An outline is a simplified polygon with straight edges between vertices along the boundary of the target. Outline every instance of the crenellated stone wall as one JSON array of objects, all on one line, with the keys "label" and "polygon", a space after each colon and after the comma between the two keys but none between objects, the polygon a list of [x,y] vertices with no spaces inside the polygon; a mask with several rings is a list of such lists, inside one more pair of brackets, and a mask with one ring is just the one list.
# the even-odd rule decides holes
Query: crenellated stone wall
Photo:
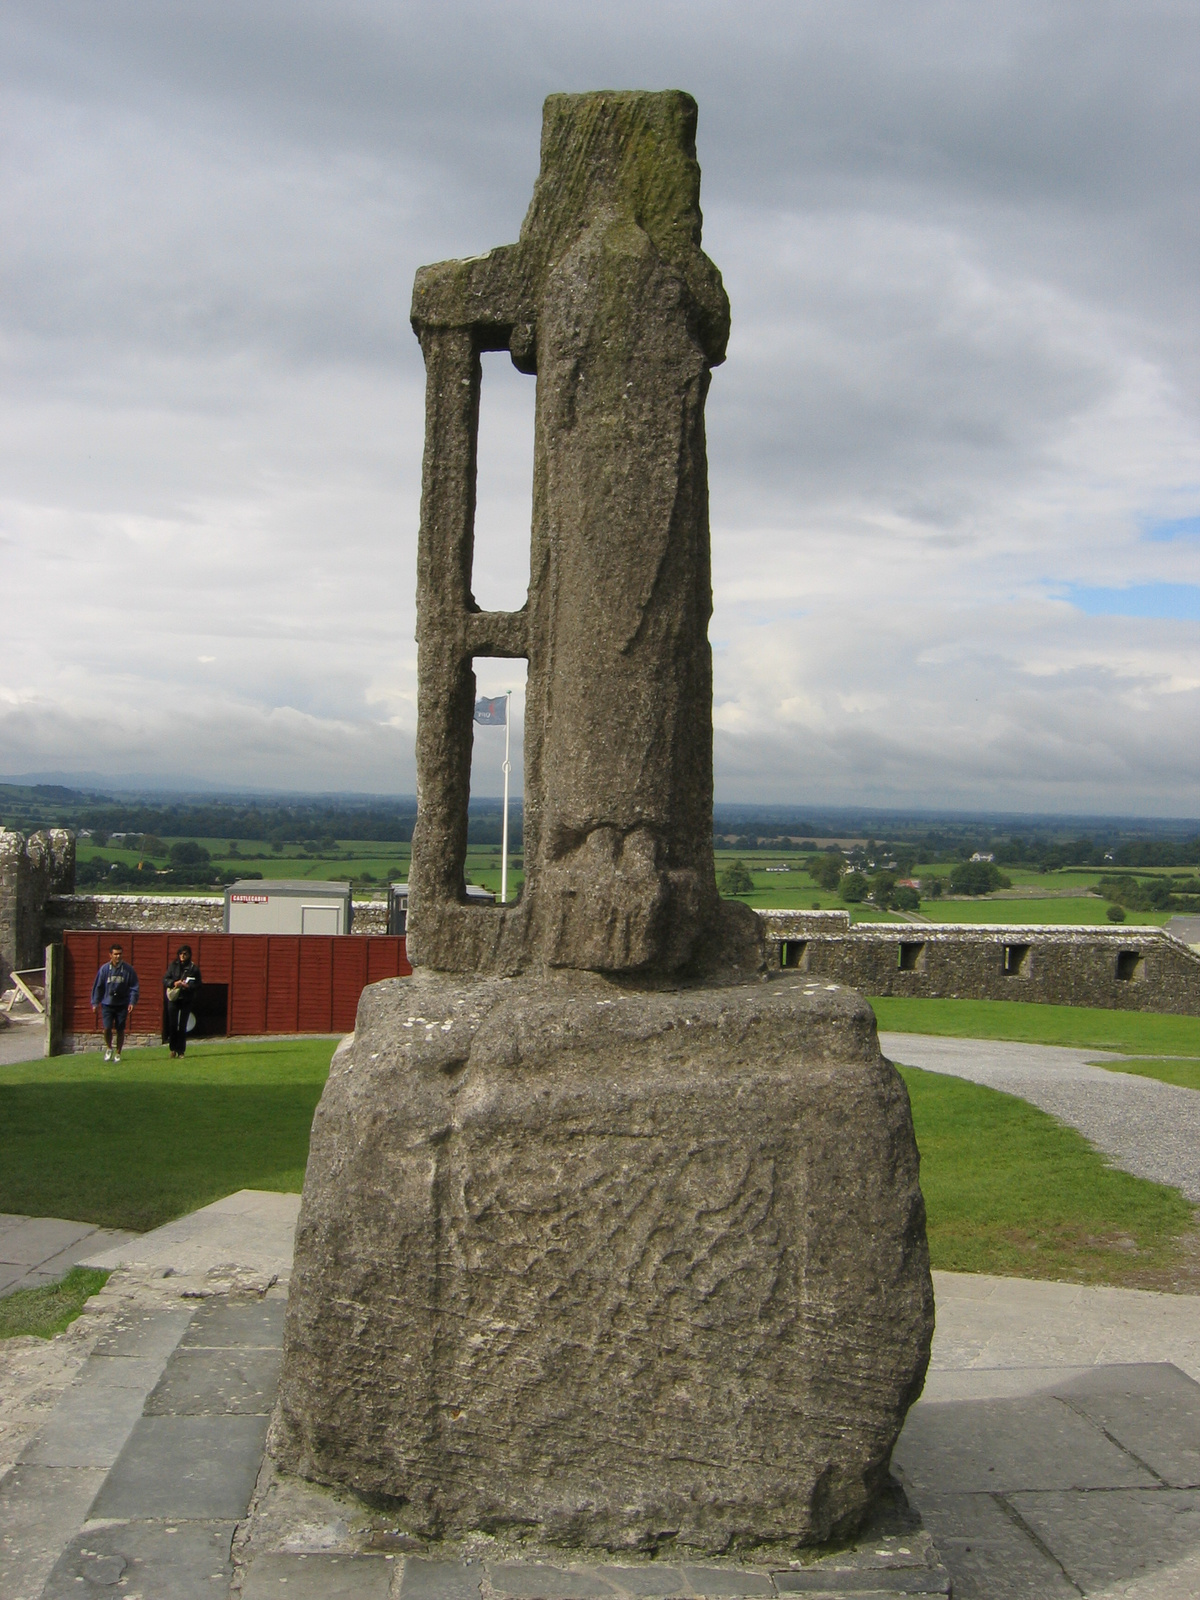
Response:
[{"label": "crenellated stone wall", "polygon": [[886,923],[835,926],[818,922],[819,913],[763,912],[770,967],[789,967],[874,995],[1001,999],[1200,1016],[1200,955],[1158,927],[1049,927],[1045,925]]}]

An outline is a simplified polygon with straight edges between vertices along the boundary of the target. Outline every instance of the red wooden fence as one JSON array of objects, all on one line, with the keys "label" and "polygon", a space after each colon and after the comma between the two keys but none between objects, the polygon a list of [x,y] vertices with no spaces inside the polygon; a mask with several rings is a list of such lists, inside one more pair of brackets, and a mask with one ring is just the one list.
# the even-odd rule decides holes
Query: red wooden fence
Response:
[{"label": "red wooden fence", "polygon": [[228,987],[226,1033],[236,1035],[350,1032],[353,1028],[360,994],[367,983],[411,974],[403,935],[273,935],[107,931],[70,931],[64,934],[64,1033],[87,1033],[96,1029],[90,999],[93,980],[116,938],[122,943],[125,960],[138,972],[141,998],[134,1015],[138,1030],[156,1031],[162,1007],[162,978],[181,943],[189,943],[206,985]]}]

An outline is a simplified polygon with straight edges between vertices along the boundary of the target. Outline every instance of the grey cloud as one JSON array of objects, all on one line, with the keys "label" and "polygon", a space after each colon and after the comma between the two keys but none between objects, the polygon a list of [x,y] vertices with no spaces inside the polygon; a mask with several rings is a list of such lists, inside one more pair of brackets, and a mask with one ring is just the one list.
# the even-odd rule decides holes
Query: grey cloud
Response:
[{"label": "grey cloud", "polygon": [[[178,762],[160,700],[196,694],[195,771],[309,787],[411,789],[414,668],[412,595],[422,427],[422,369],[406,316],[415,267],[514,239],[536,170],[540,100],[550,89],[679,84],[698,96],[707,244],[733,295],[734,339],[710,396],[719,792],[724,798],[982,803],[1195,811],[1199,765],[1196,629],[1076,618],[1039,598],[1059,583],[1197,582],[1196,541],[1144,539],[1146,522],[1200,511],[1196,14],[1178,5],[808,3],[619,5],[246,0],[245,4],[17,0],[0,16],[0,63],[12,160],[3,179],[0,536],[5,625],[0,651],[0,768],[94,767],[97,726],[114,764],[146,772]],[[527,575],[532,384],[490,362],[485,377],[477,569],[481,599],[516,606]]]}]

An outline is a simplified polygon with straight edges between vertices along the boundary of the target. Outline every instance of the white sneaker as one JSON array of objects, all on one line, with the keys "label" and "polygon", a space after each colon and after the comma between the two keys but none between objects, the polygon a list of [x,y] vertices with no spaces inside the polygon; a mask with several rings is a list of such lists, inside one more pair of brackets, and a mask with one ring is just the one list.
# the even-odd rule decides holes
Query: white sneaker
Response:
[{"label": "white sneaker", "polygon": [[120,1063],[121,1059],[121,1052],[114,1052],[113,1059],[114,1063]]},{"label": "white sneaker", "polygon": [[105,1063],[112,1061],[113,1057],[113,1052],[110,1048],[106,1048],[103,1055],[103,1059]]}]

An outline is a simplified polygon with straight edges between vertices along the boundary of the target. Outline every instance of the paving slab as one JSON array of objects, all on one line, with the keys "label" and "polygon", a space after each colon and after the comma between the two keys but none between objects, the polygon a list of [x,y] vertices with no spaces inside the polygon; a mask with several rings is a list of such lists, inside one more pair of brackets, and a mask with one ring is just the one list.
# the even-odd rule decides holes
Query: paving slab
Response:
[{"label": "paving slab", "polygon": [[[27,1440],[17,1465],[0,1481],[0,1518],[8,1538],[0,1548],[0,1600],[36,1600],[45,1581],[51,1593],[138,1593],[131,1574],[145,1582],[147,1597],[228,1594],[231,1533],[247,1507],[258,1471],[275,1384],[286,1298],[270,1284],[288,1272],[298,1197],[244,1191],[152,1235],[117,1237],[121,1243],[89,1262],[115,1273],[80,1323],[91,1322],[90,1353]],[[30,1254],[62,1242],[56,1223],[19,1221],[9,1233]],[[142,1268],[122,1269],[117,1261],[130,1253],[145,1259]],[[112,1546],[111,1525],[123,1528],[124,1546]],[[111,1591],[100,1579],[124,1563]],[[177,1351],[195,1319],[198,1324],[189,1344]],[[214,1566],[212,1539],[225,1548]]]},{"label": "paving slab", "polygon": [[66,1391],[48,1421],[21,1454],[22,1462],[51,1467],[98,1467],[107,1471],[119,1455],[142,1412],[144,1391],[137,1387],[114,1387],[96,1379],[90,1361],[81,1378]]},{"label": "paving slab", "polygon": [[596,1600],[596,1596],[611,1600],[615,1591],[592,1570],[573,1570],[548,1563],[536,1562],[506,1563],[488,1563],[485,1568],[491,1591],[505,1600]]},{"label": "paving slab", "polygon": [[145,1403],[145,1415],[199,1416],[229,1414],[268,1415],[274,1404],[281,1359],[279,1349],[189,1348],[180,1346]]},{"label": "paving slab", "polygon": [[195,1302],[174,1307],[157,1307],[153,1309],[139,1309],[115,1316],[95,1344],[92,1356],[128,1360],[141,1360],[154,1364],[155,1374],[147,1388],[151,1387],[163,1365],[184,1334],[197,1309]]},{"label": "paving slab", "polygon": [[484,1574],[483,1563],[436,1561],[410,1557],[404,1564],[398,1600],[479,1600]]},{"label": "paving slab", "polygon": [[1035,1398],[953,1402],[915,1407],[910,1414],[893,1455],[893,1465],[919,1505],[922,1491],[950,1491],[1003,1494],[1019,1490],[1083,1490],[1125,1488],[1158,1488],[1161,1480],[1054,1394]]},{"label": "paving slab", "polygon": [[41,1593],[40,1600],[89,1600],[98,1595],[139,1596],[153,1600],[226,1600],[232,1573],[230,1553],[234,1522],[195,1522],[170,1525],[134,1521],[87,1528],[80,1532],[58,1559]]},{"label": "paving slab", "polygon": [[1200,1592],[1200,1586],[1174,1588],[1187,1572],[1200,1577],[1200,1488],[1193,1483],[1200,1465],[1200,1385],[1168,1363],[1142,1363],[1052,1374],[1037,1368],[1035,1392],[982,1400],[922,1401],[911,1413],[892,1461],[953,1575],[956,1595],[1001,1600],[1039,1600],[1043,1594],[1141,1595],[1169,1600]]},{"label": "paving slab", "polygon": [[[246,1571],[240,1600],[389,1600],[392,1590],[392,1578],[398,1567],[393,1557],[364,1555],[281,1554],[264,1554]],[[479,1600],[478,1576],[471,1600]]]},{"label": "paving slab", "polygon": [[775,1593],[774,1585],[766,1574],[700,1566],[682,1566],[682,1572],[691,1592],[697,1595],[712,1596],[735,1596],[768,1595]]},{"label": "paving slab", "polygon": [[200,1277],[221,1269],[284,1282],[290,1274],[295,1225],[299,1213],[300,1195],[241,1190],[175,1221],[112,1248],[90,1253],[83,1264],[111,1270],[119,1268],[140,1272],[163,1272]]},{"label": "paving slab", "polygon": [[33,1022],[11,1021],[8,1027],[0,1027],[0,1067],[19,1064],[44,1058],[46,1054],[46,1033],[45,1022],[40,1020]]},{"label": "paving slab", "polygon": [[688,1587],[681,1570],[675,1567],[655,1564],[646,1566],[602,1565],[596,1570],[618,1593],[638,1597],[654,1597],[658,1600],[687,1593]]},{"label": "paving slab", "polygon": [[1039,1369],[1167,1361],[1192,1378],[1200,1381],[1200,1296],[1171,1294],[938,1271],[933,1274],[937,1314],[930,1373],[924,1398],[936,1399],[945,1374],[976,1372],[1033,1372]]},{"label": "paving slab", "polygon": [[236,1520],[244,1515],[255,1484],[264,1448],[268,1419],[265,1415],[169,1416],[141,1416],[91,1507],[90,1519],[187,1520]]},{"label": "paving slab", "polygon": [[[1155,1577],[1200,1551],[1200,1492],[1163,1489],[1150,1493],[1115,1491],[1081,1501],[1079,1497],[1057,1493],[1012,1495],[1012,1507],[1060,1562],[1083,1594],[1095,1594],[1131,1580]],[[1192,1600],[1197,1591],[1179,1593],[1176,1600]]]},{"label": "paving slab", "polygon": [[200,1306],[183,1336],[181,1347],[281,1349],[286,1308],[286,1298],[246,1301],[215,1297]]},{"label": "paving slab", "polygon": [[61,1550],[83,1523],[88,1507],[106,1477],[103,1468],[56,1468],[18,1462],[0,1482],[0,1593],[4,1600],[38,1600],[44,1580]]},{"label": "paving slab", "polygon": [[1005,1504],[987,1494],[924,1493],[920,1498],[922,1516],[952,1577],[954,1600],[1077,1600],[1080,1591],[1055,1558]]},{"label": "paving slab", "polygon": [[122,1247],[138,1236],[126,1231],[98,1228],[95,1224],[56,1218],[40,1218],[14,1214],[0,1214],[0,1295],[56,1282],[93,1252]]},{"label": "paving slab", "polygon": [[1200,1386],[1168,1364],[1104,1367],[1057,1387],[1056,1393],[1156,1476],[1165,1487],[1200,1489]]}]

